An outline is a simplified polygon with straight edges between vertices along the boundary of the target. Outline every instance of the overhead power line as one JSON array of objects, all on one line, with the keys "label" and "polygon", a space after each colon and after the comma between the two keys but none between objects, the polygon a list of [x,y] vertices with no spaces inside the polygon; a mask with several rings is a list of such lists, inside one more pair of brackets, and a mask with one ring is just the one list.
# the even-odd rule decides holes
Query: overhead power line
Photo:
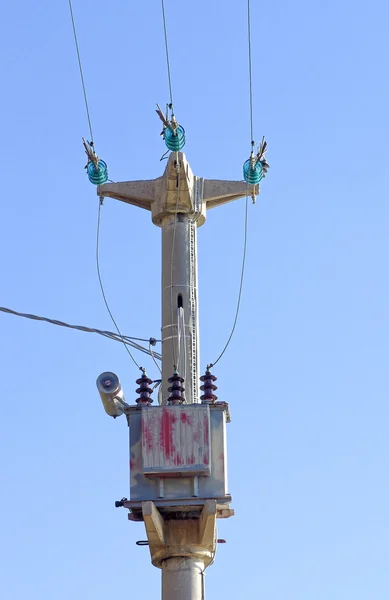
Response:
[{"label": "overhead power line", "polygon": [[91,142],[94,143],[91,120],[86,90],[86,87],[84,78],[82,65],[77,35],[74,16],[73,11],[72,4],[71,0],[69,0],[69,6],[71,18],[76,49],[81,80],[83,91],[85,105],[88,122],[89,126]]},{"label": "overhead power line", "polygon": [[[102,198],[99,199],[98,212],[97,228],[96,239],[96,264],[98,277],[100,288],[105,305],[111,319],[115,327],[120,338],[124,341],[123,337],[109,306],[105,292],[103,284],[100,270],[99,251],[100,231],[101,215],[101,208],[103,200]],[[141,368],[129,349],[127,344],[124,343],[124,346],[127,352],[134,363],[140,370]]]},{"label": "overhead power line", "polygon": [[216,360],[208,365],[209,368],[213,367],[222,357],[226,351],[229,345],[234,334],[238,319],[239,315],[243,287],[245,267],[247,248],[248,226],[248,195],[246,195],[245,209],[244,228],[244,237],[243,250],[241,270],[240,282],[239,287],[238,297],[235,315],[232,328],[229,336],[225,345],[223,349]]},{"label": "overhead power line", "polygon": [[247,4],[248,38],[248,54],[249,76],[249,88],[250,110],[250,133],[251,143],[253,147],[255,143],[254,139],[253,126],[253,97],[252,74],[252,61],[251,38],[251,19],[250,0],[248,0]]},{"label": "overhead power line", "polygon": [[173,112],[173,100],[172,87],[171,78],[170,63],[168,45],[168,40],[166,22],[165,8],[164,4],[164,0],[161,0],[162,9],[163,23],[164,32],[165,48],[167,68],[168,80],[169,89],[170,97],[170,104]]},{"label": "overhead power line", "polygon": [[0,312],[2,312],[29,319],[46,322],[54,325],[91,333],[95,333],[132,347],[151,356],[161,361],[162,357],[158,352],[152,351],[136,343],[136,341],[141,341],[149,343],[150,346],[155,344],[158,340],[154,338],[148,338],[150,339],[125,336],[120,336],[116,333],[89,327],[78,325],[72,325],[62,321],[27,313],[18,312],[9,308],[0,307]]}]

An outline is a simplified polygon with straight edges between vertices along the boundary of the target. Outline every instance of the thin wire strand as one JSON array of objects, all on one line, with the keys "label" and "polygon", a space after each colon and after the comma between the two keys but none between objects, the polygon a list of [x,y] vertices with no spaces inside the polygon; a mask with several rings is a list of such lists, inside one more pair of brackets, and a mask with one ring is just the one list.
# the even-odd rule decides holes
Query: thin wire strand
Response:
[{"label": "thin wire strand", "polygon": [[222,351],[218,357],[217,360],[209,364],[209,367],[212,367],[216,365],[222,357],[226,351],[230,343],[234,333],[237,324],[240,308],[242,293],[244,277],[246,256],[247,245],[248,227],[248,199],[249,197],[247,193],[246,197],[245,208],[244,231],[244,241],[241,273],[239,289],[238,298],[235,316],[231,332],[227,341]]},{"label": "thin wire strand", "polygon": [[154,350],[153,352],[152,346],[149,340],[149,352],[155,364],[160,372],[161,376],[162,374],[162,370],[160,366],[157,362],[154,355]]},{"label": "thin wire strand", "polygon": [[166,23],[164,0],[161,0],[162,8],[163,23],[164,33],[165,45],[166,57],[168,77],[169,90],[170,94],[170,101],[171,107],[173,110],[173,99],[171,79],[170,64],[169,54],[168,47],[168,41]]},{"label": "thin wire strand", "polygon": [[185,320],[184,312],[184,308],[182,307],[178,310],[180,311],[181,325],[181,340],[182,346],[183,362],[184,370],[183,368],[183,372],[182,376],[186,382],[186,375],[187,377],[186,368],[187,363],[186,342]]},{"label": "thin wire strand", "polygon": [[250,0],[248,0],[247,6],[248,22],[248,52],[249,72],[250,104],[250,135],[251,137],[250,142],[252,146],[254,145],[253,120],[253,102],[252,79],[252,66],[251,43],[251,27]]},{"label": "thin wire strand", "polygon": [[[98,278],[102,295],[104,300],[105,305],[113,323],[119,335],[122,339],[124,343],[123,337],[108,304],[103,285],[100,271],[99,254],[100,223],[101,221],[101,212],[102,200],[99,198],[98,215],[97,225],[96,246],[96,262]],[[123,344],[127,352],[136,366],[141,369],[140,365],[139,365],[130,351],[127,345]]]},{"label": "thin wire strand", "polygon": [[177,362],[176,367],[178,372],[180,372],[181,360],[181,325],[180,312],[180,308],[177,308]]},{"label": "thin wire strand", "polygon": [[[38,321],[46,322],[50,324],[84,332],[99,334],[111,340],[126,344],[131,345],[133,348],[151,355],[151,352],[142,346],[132,341],[133,340],[143,341],[151,343],[148,339],[125,336],[119,337],[116,333],[89,327],[78,325],[74,325],[58,320],[27,313],[22,313],[6,307],[0,307],[0,312],[9,314],[20,317]],[[158,352],[153,352],[155,358],[161,360],[161,356]]]},{"label": "thin wire strand", "polygon": [[72,23],[73,30],[76,48],[81,79],[83,91],[86,110],[89,126],[91,141],[94,145],[94,140],[91,121],[90,113],[88,103],[85,83],[83,73],[82,65],[79,48],[78,40],[76,30],[72,4],[71,0],[69,0],[69,6]]}]

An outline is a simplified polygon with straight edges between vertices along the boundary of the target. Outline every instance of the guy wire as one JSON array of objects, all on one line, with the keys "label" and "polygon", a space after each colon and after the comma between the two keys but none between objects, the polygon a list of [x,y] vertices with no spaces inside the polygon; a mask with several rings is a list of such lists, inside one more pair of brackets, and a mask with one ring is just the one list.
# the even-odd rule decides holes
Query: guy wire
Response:
[{"label": "guy wire", "polygon": [[127,352],[136,366],[140,369],[141,368],[130,351],[128,347],[124,342],[124,339],[109,307],[107,299],[105,293],[100,271],[99,254],[99,245],[100,229],[101,213],[102,199],[99,199],[98,216],[97,224],[96,247],[96,261],[97,271],[100,287],[104,301],[106,307],[112,321],[120,337],[122,338],[124,346]]},{"label": "guy wire", "polygon": [[91,141],[94,145],[94,140],[93,136],[91,120],[88,103],[84,78],[79,48],[76,30],[74,17],[71,0],[69,0],[69,6],[72,23],[73,30],[77,54],[80,73],[83,91],[86,110],[89,126]]},{"label": "guy wire", "polygon": [[247,245],[248,225],[248,198],[250,197],[246,194],[245,208],[244,231],[244,241],[242,261],[241,273],[239,289],[238,298],[235,316],[231,332],[225,345],[217,360],[207,366],[210,368],[217,364],[224,354],[228,347],[232,338],[237,324],[240,308],[242,293],[244,277],[245,266]]}]

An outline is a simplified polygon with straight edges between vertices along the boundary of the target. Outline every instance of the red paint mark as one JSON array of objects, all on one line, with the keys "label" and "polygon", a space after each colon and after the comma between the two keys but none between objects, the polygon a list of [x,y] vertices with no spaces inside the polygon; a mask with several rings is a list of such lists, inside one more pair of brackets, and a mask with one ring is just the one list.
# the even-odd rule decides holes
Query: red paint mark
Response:
[{"label": "red paint mark", "polygon": [[153,440],[152,429],[150,424],[145,425],[144,421],[142,421],[142,434],[143,444],[146,446],[147,450],[151,450],[153,447]]},{"label": "red paint mark", "polygon": [[192,465],[196,464],[196,458],[194,454],[192,454],[192,455],[188,457],[188,461],[187,462]]},{"label": "red paint mark", "polygon": [[131,458],[130,463],[130,469],[133,469],[135,466],[135,460],[134,462]]},{"label": "red paint mark", "polygon": [[181,414],[181,423],[183,424],[187,424],[189,427],[192,426],[193,420],[192,421],[192,416],[187,414],[186,412],[182,411]]},{"label": "red paint mark", "polygon": [[208,417],[209,416],[205,415],[204,420],[204,440],[206,445],[209,446],[209,424]]},{"label": "red paint mark", "polygon": [[204,465],[208,465],[209,463],[209,455],[206,451],[206,453],[204,453],[203,458],[203,463]]},{"label": "red paint mark", "polygon": [[173,442],[173,428],[172,426],[176,419],[173,420],[169,410],[164,408],[162,414],[161,423],[160,438],[160,442],[161,448],[167,458],[172,458]]}]

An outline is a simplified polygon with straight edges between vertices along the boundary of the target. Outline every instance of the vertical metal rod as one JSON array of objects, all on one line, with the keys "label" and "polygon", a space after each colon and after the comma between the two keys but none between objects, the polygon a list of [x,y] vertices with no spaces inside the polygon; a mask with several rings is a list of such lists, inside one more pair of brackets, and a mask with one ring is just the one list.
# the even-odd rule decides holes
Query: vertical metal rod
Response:
[{"label": "vertical metal rod", "polygon": [[198,497],[199,495],[199,478],[196,474],[193,478],[193,495],[194,497]]}]

